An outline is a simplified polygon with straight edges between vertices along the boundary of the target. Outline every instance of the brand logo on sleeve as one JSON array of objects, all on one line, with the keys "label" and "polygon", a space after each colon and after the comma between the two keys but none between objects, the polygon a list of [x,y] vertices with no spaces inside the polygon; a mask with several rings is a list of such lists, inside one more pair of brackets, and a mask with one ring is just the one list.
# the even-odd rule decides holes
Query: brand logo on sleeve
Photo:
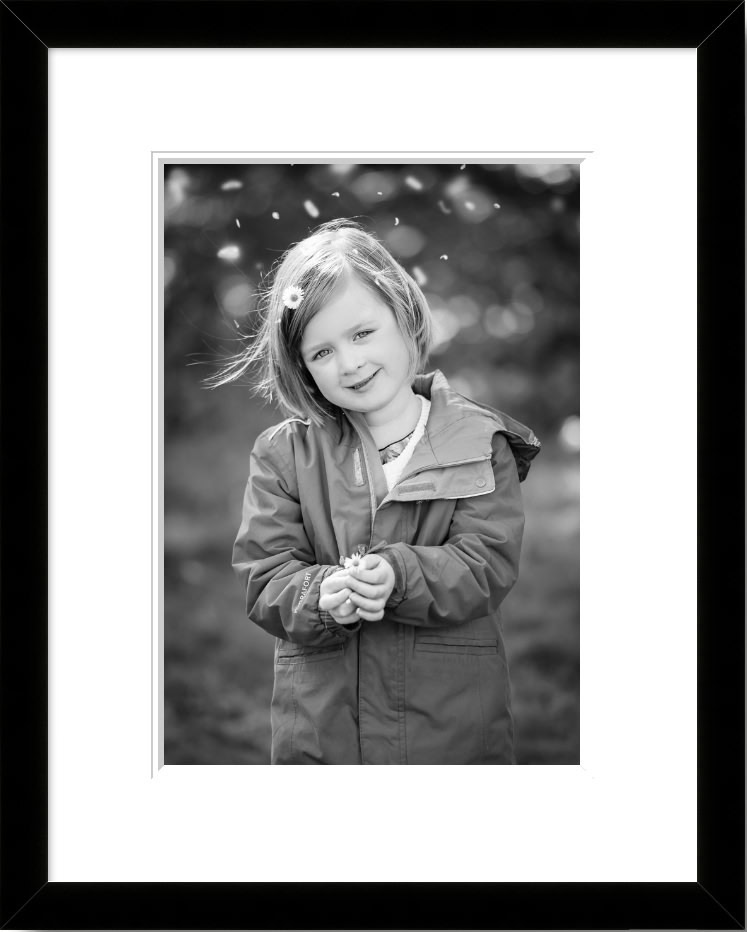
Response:
[{"label": "brand logo on sleeve", "polygon": [[297,613],[301,606],[308,592],[311,580],[311,573],[306,573],[304,579],[301,590],[301,593],[298,602],[293,610],[294,613]]}]

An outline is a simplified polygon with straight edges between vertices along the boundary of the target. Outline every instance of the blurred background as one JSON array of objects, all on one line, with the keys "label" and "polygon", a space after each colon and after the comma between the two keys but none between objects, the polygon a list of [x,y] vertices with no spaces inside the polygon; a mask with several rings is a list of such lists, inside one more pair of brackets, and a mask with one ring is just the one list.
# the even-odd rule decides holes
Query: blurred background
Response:
[{"label": "blurred background", "polygon": [[522,487],[527,516],[520,579],[503,604],[505,639],[513,685],[517,761],[521,764],[579,764],[579,166],[563,164],[187,164],[166,166],[164,188],[164,694],[166,764],[268,764],[274,639],[246,620],[241,589],[231,569],[231,549],[238,528],[251,448],[259,433],[285,416],[253,396],[247,384],[207,389],[203,382],[255,329],[257,287],[286,250],[320,223],[338,217],[354,217],[379,238],[422,287],[433,312],[438,337],[427,371],[439,368],[456,390],[506,412],[531,427],[544,444]]}]

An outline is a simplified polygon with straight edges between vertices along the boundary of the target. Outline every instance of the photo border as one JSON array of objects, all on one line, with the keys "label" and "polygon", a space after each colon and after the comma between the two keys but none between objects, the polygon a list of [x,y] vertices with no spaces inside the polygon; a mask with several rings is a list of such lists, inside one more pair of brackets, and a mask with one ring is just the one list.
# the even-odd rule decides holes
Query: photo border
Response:
[{"label": "photo border", "polygon": [[[47,176],[48,50],[55,47],[235,47],[236,36],[251,35],[252,47],[315,47],[483,47],[491,38],[501,48],[698,48],[698,407],[697,411],[698,515],[698,880],[693,883],[478,883],[470,885],[469,928],[744,928],[744,544],[728,544],[734,513],[741,529],[744,513],[744,8],[732,0],[606,0],[599,2],[470,0],[431,2],[439,16],[424,15],[424,3],[399,0],[394,35],[388,17],[374,15],[384,3],[240,2],[225,0],[134,3],[24,0],[0,6],[0,77],[2,237],[2,540],[3,554],[0,680],[2,740],[2,928],[209,928],[285,927],[278,921],[273,883],[49,883],[47,869],[48,758],[47,753],[47,432]],[[410,890],[364,882],[320,896],[319,884],[283,883],[283,914],[310,928],[352,928],[351,917],[362,915],[358,928],[458,928],[466,923],[465,905],[452,884],[408,884]],[[404,923],[392,918],[393,897],[399,893],[411,909]],[[676,437],[668,456],[685,455]],[[350,903],[369,892],[364,911]]]}]

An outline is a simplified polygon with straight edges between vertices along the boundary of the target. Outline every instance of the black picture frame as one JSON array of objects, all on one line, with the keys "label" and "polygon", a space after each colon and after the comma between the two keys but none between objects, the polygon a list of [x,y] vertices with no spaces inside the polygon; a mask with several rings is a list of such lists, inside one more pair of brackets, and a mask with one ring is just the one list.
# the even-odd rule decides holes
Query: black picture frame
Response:
[{"label": "black picture frame", "polygon": [[[2,516],[1,656],[2,793],[1,928],[383,928],[600,929],[623,928],[745,929],[744,782],[744,251],[744,6],[734,0],[462,0],[398,1],[396,31],[389,16],[375,15],[388,3],[356,2],[207,0],[142,2],[11,0],[0,5],[0,193],[2,213],[2,340],[1,344]],[[698,596],[698,698],[697,882],[688,883],[474,883],[465,894],[449,883],[336,883],[330,865],[330,884],[271,883],[49,883],[47,867],[47,186],[47,54],[53,47],[235,47],[240,35],[250,35],[254,47],[320,47],[697,48],[698,166],[698,305],[697,514],[698,580],[683,580]],[[670,438],[649,456],[690,456],[694,438]]]}]

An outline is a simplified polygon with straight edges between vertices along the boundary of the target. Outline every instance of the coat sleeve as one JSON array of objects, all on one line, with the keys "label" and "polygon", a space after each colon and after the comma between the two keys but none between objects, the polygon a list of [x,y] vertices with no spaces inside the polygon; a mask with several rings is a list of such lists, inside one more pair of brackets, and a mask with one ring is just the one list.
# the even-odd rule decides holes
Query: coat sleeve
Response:
[{"label": "coat sleeve", "polygon": [[482,495],[458,499],[450,526],[447,540],[439,546],[417,546],[394,542],[380,551],[392,564],[395,574],[395,586],[385,608],[387,618],[410,625],[432,627],[451,625],[473,620],[494,613],[517,580],[524,521],[519,478],[515,460],[505,436],[497,432],[492,439],[492,466],[495,479],[495,491]]},{"label": "coat sleeve", "polygon": [[338,643],[351,636],[361,625],[340,626],[328,612],[319,610],[320,586],[325,577],[338,570],[338,566],[317,564],[304,526],[292,456],[284,458],[275,444],[264,434],[257,439],[250,458],[250,469],[243,500],[242,519],[233,550],[232,565],[244,589],[247,617],[273,636],[310,646]]}]

